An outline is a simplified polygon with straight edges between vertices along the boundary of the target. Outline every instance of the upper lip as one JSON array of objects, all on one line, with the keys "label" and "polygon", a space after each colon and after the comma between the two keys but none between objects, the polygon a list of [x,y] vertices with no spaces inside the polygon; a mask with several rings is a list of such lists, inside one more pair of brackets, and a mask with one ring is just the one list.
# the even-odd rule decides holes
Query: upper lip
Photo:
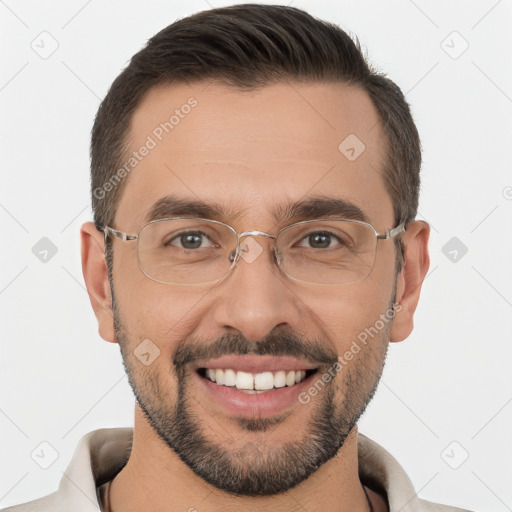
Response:
[{"label": "upper lip", "polygon": [[243,371],[249,373],[261,373],[266,371],[275,372],[280,370],[287,371],[295,371],[302,370],[317,369],[318,365],[313,364],[309,361],[296,359],[294,358],[252,355],[245,355],[239,356],[233,355],[229,355],[199,363],[194,366],[196,370],[200,368],[221,369],[232,369],[235,371]]}]

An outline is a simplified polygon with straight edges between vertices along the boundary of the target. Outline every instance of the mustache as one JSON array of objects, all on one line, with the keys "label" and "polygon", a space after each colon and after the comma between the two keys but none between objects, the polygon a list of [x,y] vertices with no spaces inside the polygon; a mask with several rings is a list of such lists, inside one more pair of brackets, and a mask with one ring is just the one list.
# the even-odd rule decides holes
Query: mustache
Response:
[{"label": "mustache", "polygon": [[173,358],[173,362],[176,368],[182,368],[189,364],[204,360],[215,359],[227,355],[243,355],[252,354],[259,355],[282,356],[304,359],[319,365],[334,365],[337,361],[337,353],[319,340],[308,339],[301,335],[274,329],[260,341],[250,341],[241,334],[227,333],[211,341],[204,341],[197,338],[191,339],[178,348]]}]

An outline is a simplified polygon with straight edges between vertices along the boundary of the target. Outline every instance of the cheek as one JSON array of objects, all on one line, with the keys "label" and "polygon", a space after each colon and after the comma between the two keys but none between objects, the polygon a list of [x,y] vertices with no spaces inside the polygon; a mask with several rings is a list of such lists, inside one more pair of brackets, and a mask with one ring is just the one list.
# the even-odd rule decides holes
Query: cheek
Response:
[{"label": "cheek", "polygon": [[125,280],[120,277],[114,280],[115,295],[118,306],[120,319],[123,327],[128,334],[128,339],[133,346],[148,338],[159,347],[160,351],[168,356],[174,352],[178,346],[193,330],[199,324],[204,313],[204,298],[209,291],[203,289],[191,290],[186,291],[150,280],[140,271],[140,276],[130,275],[126,272]]},{"label": "cheek", "polygon": [[310,290],[307,298],[303,296],[303,302],[308,305],[310,317],[320,328],[325,339],[331,340],[333,347],[339,354],[344,352],[360,334],[377,322],[382,314],[388,310],[392,289],[392,279],[384,285],[381,279],[371,275],[365,281],[337,289]]}]

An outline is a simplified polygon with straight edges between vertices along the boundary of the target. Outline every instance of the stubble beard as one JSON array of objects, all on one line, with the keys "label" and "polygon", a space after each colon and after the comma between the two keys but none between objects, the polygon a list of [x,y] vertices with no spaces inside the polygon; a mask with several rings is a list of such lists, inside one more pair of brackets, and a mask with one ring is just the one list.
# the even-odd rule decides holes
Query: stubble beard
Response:
[{"label": "stubble beard", "polygon": [[[305,433],[301,440],[289,442],[276,446],[263,442],[261,434],[287,422],[288,414],[262,418],[234,418],[240,430],[235,447],[227,431],[224,442],[219,442],[201,428],[201,419],[194,410],[195,399],[190,394],[189,375],[184,367],[171,368],[164,384],[150,366],[144,368],[133,354],[136,343],[125,334],[112,289],[112,295],[115,329],[122,356],[123,364],[136,399],[148,422],[162,441],[197,475],[217,489],[238,496],[269,496],[282,493],[300,484],[338,453],[374,395],[384,367],[392,321],[346,366],[323,389],[315,401],[296,407],[311,407],[309,418],[302,427]],[[171,394],[167,388],[171,374],[177,378],[177,396],[173,403]],[[277,344],[267,337],[274,349]],[[292,412],[289,422],[294,421]],[[240,343],[248,341],[241,337]],[[231,341],[236,343],[237,335]],[[248,440],[239,442],[245,436]]]}]

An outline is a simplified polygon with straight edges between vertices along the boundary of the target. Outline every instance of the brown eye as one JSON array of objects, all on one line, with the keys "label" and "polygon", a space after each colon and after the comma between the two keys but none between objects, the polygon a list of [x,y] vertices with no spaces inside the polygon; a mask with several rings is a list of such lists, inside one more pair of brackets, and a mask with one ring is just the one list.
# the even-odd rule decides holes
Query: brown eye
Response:
[{"label": "brown eye", "polygon": [[335,245],[343,245],[343,241],[332,233],[323,231],[324,232],[317,232],[311,233],[302,239],[300,244],[298,245],[304,247],[304,246],[316,249],[323,249],[332,247]]},{"label": "brown eye", "polygon": [[171,245],[175,245],[181,248],[186,249],[196,249],[211,246],[209,237],[205,234],[196,230],[195,232],[191,232],[181,233],[175,236],[171,239],[165,244],[166,246]]}]

